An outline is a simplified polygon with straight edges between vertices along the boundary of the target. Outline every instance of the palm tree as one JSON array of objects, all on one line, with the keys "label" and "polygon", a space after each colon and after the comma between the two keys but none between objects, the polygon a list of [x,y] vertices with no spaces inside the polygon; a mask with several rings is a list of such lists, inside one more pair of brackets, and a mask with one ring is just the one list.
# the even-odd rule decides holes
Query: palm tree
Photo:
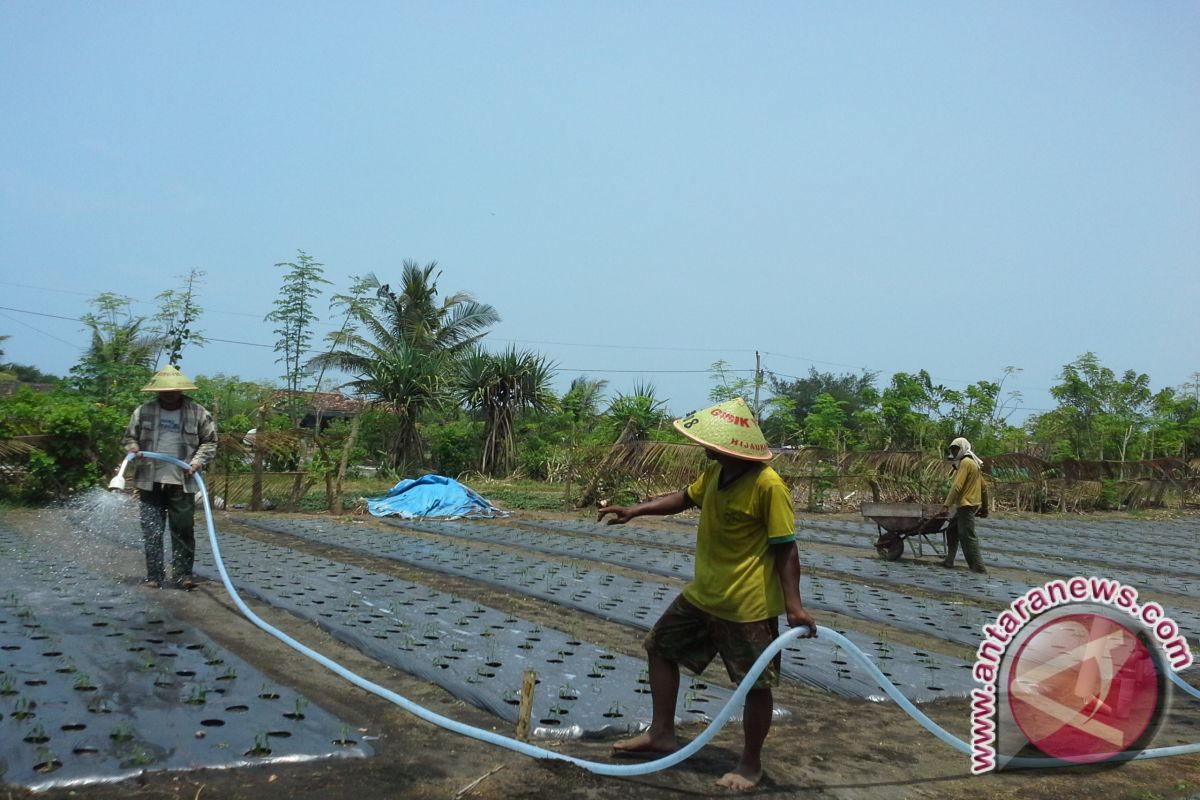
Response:
[{"label": "palm tree", "polygon": [[309,367],[338,369],[354,377],[344,385],[396,414],[397,430],[392,449],[393,467],[424,462],[424,443],[417,423],[425,411],[445,401],[450,391],[445,377],[453,371],[454,362],[483,336],[500,317],[491,305],[477,302],[468,292],[458,292],[438,301],[436,261],[422,267],[411,261],[404,262],[399,293],[370,274],[356,281],[352,295],[333,298],[346,309],[348,322],[341,330],[327,335],[332,349],[310,360]]},{"label": "palm tree", "polygon": [[461,360],[458,372],[458,393],[462,404],[482,413],[484,420],[484,442],[480,471],[491,474],[506,474],[512,471],[515,449],[513,429],[517,413],[525,410],[546,411],[557,402],[550,385],[555,366],[542,356],[532,351],[520,351],[511,346],[499,354],[492,354],[477,348]]},{"label": "palm tree", "polygon": [[380,285],[373,275],[368,276],[368,281],[374,280],[377,288],[376,295],[382,302],[394,331],[412,346],[421,351],[459,353],[473,346],[500,317],[493,306],[478,302],[469,292],[457,292],[446,297],[439,303],[437,283],[441,276],[436,261],[423,266],[407,259],[403,264],[400,291],[395,293],[388,284]]},{"label": "palm tree", "polygon": [[99,314],[85,314],[82,319],[92,332],[90,346],[73,370],[82,388],[92,392],[103,402],[109,402],[118,394],[135,392],[148,378],[152,372],[164,342],[161,336],[144,331],[145,317],[133,317],[129,310],[129,298],[105,292],[90,302],[99,309]]}]

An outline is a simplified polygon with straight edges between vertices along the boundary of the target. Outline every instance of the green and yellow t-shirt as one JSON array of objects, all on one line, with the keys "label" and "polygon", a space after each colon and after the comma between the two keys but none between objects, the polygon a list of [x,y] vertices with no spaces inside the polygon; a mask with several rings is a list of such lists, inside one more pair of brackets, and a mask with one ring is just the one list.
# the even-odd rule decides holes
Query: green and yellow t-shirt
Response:
[{"label": "green and yellow t-shirt", "polygon": [[772,618],[784,612],[783,592],[775,568],[775,557],[770,545],[794,541],[794,516],[789,491],[778,474],[770,466],[753,467],[727,487],[719,488],[720,464],[713,462],[687,490],[688,497],[701,508],[697,540],[694,580],[683,589],[683,596],[695,606],[717,617],[731,621],[748,622]]}]

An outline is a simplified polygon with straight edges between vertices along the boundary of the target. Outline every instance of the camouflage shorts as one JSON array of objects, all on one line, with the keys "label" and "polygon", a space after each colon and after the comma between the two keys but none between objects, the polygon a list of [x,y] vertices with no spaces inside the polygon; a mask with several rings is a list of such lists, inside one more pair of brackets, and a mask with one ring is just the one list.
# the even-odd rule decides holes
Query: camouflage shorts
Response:
[{"label": "camouflage shorts", "polygon": [[[778,635],[778,618],[749,622],[734,622],[715,617],[697,608],[680,595],[662,615],[644,639],[644,646],[648,653],[678,663],[697,675],[703,671],[717,654],[721,656],[730,679],[740,683],[757,659]],[[769,688],[778,685],[782,655],[778,654],[755,681],[754,689]]]}]

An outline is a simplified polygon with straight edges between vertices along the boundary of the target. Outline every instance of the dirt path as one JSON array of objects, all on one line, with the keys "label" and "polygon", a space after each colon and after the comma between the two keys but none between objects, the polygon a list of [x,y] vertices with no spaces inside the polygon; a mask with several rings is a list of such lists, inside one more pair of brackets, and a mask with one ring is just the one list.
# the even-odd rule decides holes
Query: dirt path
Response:
[{"label": "dirt path", "polygon": [[[36,795],[6,786],[5,797],[138,798],[255,798],[349,798],[367,800],[390,798],[576,798],[583,800],[725,796],[713,781],[736,764],[742,735],[730,725],[696,757],[668,771],[637,779],[602,778],[568,765],[536,761],[438,729],[353,686],[262,633],[242,617],[219,584],[206,582],[193,592],[162,591],[155,595],[172,613],[200,629],[278,681],[290,685],[349,722],[377,749],[370,759],[170,774],[152,773],[120,784],[56,790]],[[774,726],[765,749],[766,776],[757,796],[856,798],[1061,798],[1065,797],[1174,798],[1200,794],[1200,756],[1156,760],[1109,768],[1084,767],[1067,770],[971,777],[967,759],[937,742],[894,706],[845,699],[792,683],[777,691],[777,702],[795,713]],[[573,626],[589,641],[632,655],[640,655],[638,632],[587,615],[463,580],[412,569],[397,563],[241,528],[244,533],[419,581],[555,627]],[[465,704],[431,684],[416,680],[358,654],[311,625],[263,604],[251,603],[256,612],[278,627],[358,673],[436,711],[466,723],[492,729],[499,724],[494,717]],[[945,700],[925,707],[928,714],[960,737],[967,734],[968,712],[965,701]],[[1177,699],[1167,733],[1200,742],[1200,714],[1195,703]],[[609,762],[608,743],[573,741],[558,746],[564,753]],[[133,584],[141,570],[139,554],[123,551],[105,567]],[[238,527],[225,520],[217,529]]]}]

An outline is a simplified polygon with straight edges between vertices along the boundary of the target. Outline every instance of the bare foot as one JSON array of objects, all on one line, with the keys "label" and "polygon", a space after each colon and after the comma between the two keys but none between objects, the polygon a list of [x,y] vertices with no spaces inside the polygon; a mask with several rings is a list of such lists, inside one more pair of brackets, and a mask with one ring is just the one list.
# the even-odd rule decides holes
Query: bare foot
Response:
[{"label": "bare foot", "polygon": [[715,782],[718,786],[736,792],[746,792],[752,790],[761,780],[763,773],[761,769],[752,771],[740,764],[737,769],[726,774]]},{"label": "bare foot", "polygon": [[678,748],[678,740],[673,734],[664,736],[652,735],[648,731],[632,738],[618,741],[611,745],[614,755],[635,756],[646,756],[650,757],[665,755],[675,752]]}]

